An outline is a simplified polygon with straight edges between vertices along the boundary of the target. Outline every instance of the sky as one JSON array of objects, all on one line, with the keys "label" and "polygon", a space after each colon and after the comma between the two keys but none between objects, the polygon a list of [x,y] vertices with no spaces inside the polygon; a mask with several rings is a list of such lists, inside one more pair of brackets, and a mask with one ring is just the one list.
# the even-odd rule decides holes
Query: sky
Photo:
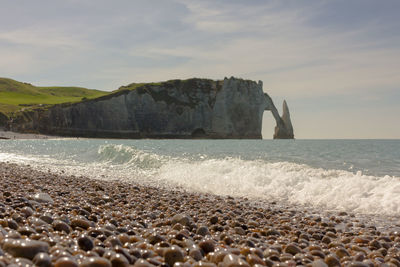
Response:
[{"label": "sky", "polygon": [[[369,0],[210,0],[119,0],[112,1],[98,0],[0,0],[0,77],[6,77],[40,86],[70,85],[110,91],[133,82],[151,82],[195,77],[217,79],[233,76],[263,82],[265,92],[270,95],[281,113],[282,101],[286,98],[290,111],[296,139],[352,138],[400,138],[400,0],[375,1]],[[272,138],[275,123],[271,114],[264,112],[263,133],[264,138]]]}]

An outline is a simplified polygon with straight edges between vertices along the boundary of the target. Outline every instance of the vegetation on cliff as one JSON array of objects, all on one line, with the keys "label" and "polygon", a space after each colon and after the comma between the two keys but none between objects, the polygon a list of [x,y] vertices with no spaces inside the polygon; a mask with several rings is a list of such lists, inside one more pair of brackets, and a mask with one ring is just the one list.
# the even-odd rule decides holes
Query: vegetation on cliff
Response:
[{"label": "vegetation on cliff", "polygon": [[0,78],[0,113],[6,116],[10,116],[19,111],[28,110],[42,106],[50,105],[69,102],[73,103],[81,101],[85,99],[93,99],[110,93],[106,92],[78,87],[37,87],[28,83],[19,82],[8,78]]},{"label": "vegetation on cliff", "polygon": [[153,86],[163,86],[167,89],[179,85],[185,90],[192,88],[197,81],[206,79],[171,80],[163,82],[141,83],[133,83],[121,87],[115,91],[109,92],[79,87],[38,87],[31,84],[17,81],[7,78],[0,78],[0,110],[1,118],[5,117],[9,117],[21,111],[29,111],[33,109],[47,107],[56,104],[71,103],[75,103],[91,99],[103,97],[110,98],[134,90],[139,89],[140,92],[145,92]]}]

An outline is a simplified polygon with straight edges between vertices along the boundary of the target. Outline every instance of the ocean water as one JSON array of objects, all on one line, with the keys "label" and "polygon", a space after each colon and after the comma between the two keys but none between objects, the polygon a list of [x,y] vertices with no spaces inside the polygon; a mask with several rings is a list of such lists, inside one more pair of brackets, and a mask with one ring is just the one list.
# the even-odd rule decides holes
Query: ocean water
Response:
[{"label": "ocean water", "polygon": [[115,179],[150,185],[190,191],[247,198],[252,200],[321,211],[345,211],[353,214],[368,215],[384,218],[400,218],[400,140],[115,140],[93,139],[59,139],[57,140],[11,140],[0,141],[0,161],[29,165],[37,169],[107,180]]}]

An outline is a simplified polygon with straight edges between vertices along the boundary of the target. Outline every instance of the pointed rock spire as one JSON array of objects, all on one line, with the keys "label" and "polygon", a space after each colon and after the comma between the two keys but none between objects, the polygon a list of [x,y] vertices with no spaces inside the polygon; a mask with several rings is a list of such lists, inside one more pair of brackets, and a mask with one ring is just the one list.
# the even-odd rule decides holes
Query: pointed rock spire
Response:
[{"label": "pointed rock spire", "polygon": [[292,135],[292,139],[293,137],[293,127],[291,122],[289,109],[287,103],[285,99],[283,102],[283,110],[282,117],[281,117],[284,123],[289,134]]},{"label": "pointed rock spire", "polygon": [[289,109],[286,100],[284,100],[283,105],[283,110],[282,115],[277,122],[277,127],[276,125],[275,130],[274,139],[294,139],[293,127],[291,122]]}]

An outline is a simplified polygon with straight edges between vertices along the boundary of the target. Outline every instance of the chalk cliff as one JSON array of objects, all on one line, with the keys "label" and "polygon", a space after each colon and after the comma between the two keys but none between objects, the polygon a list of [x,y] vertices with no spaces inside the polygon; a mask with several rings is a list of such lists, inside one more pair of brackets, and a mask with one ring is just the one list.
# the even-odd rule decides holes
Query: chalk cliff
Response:
[{"label": "chalk cliff", "polygon": [[[271,110],[280,130],[286,127],[290,121],[288,109],[286,118],[281,118],[270,97],[262,91],[262,81],[257,82],[234,78],[218,81],[203,79],[175,80],[159,83],[138,85],[134,84],[124,87],[113,93],[93,100],[88,100],[74,104],[66,104],[56,105],[46,110],[38,110],[23,114],[15,119],[11,125],[12,130],[27,132],[36,132],[44,134],[67,136],[116,138],[241,138],[254,139],[261,138],[262,117],[265,110]],[[275,137],[280,139],[280,134]]]}]

